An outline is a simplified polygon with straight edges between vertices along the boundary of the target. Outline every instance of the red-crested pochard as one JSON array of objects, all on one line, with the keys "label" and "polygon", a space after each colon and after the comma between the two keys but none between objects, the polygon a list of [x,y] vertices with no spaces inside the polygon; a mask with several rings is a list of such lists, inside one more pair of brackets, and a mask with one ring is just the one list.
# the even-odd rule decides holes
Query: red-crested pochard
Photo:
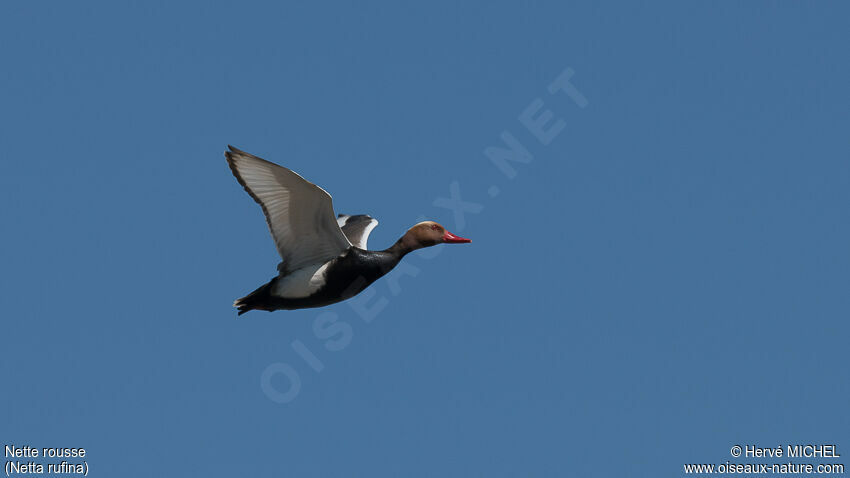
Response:
[{"label": "red-crested pochard", "polygon": [[393,246],[381,251],[366,250],[368,236],[379,222],[368,215],[334,215],[331,196],[321,188],[288,169],[229,146],[225,156],[232,172],[251,197],[261,206],[278,251],[283,260],[278,266],[278,276],[246,296],[233,302],[240,315],[251,310],[286,310],[326,306],[352,297],[394,268],[405,255],[414,250],[443,243],[468,243],[472,241],[452,234],[437,222],[427,221],[414,225]]}]

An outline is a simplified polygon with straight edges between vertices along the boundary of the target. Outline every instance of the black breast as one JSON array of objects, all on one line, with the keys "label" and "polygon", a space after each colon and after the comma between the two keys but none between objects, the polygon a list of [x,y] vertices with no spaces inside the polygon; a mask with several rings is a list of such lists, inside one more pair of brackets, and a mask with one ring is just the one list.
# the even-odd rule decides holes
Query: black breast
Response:
[{"label": "black breast", "polygon": [[309,297],[292,299],[275,298],[275,307],[282,309],[295,309],[326,306],[347,299],[357,294],[395,267],[402,257],[387,251],[367,251],[352,246],[346,253],[333,261],[328,268],[326,274],[326,284]]}]

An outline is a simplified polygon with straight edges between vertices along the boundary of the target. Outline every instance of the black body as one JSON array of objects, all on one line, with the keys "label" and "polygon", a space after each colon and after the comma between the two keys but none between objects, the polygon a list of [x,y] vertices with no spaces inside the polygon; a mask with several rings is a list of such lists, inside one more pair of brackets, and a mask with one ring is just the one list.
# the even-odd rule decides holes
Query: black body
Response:
[{"label": "black body", "polygon": [[345,300],[357,294],[395,267],[407,252],[399,243],[385,251],[367,251],[353,246],[337,258],[333,259],[326,272],[326,284],[308,297],[300,298],[283,298],[272,295],[271,292],[280,276],[276,277],[247,296],[236,301],[240,315],[250,310],[263,310],[270,311],[282,309],[286,310],[321,307]]}]

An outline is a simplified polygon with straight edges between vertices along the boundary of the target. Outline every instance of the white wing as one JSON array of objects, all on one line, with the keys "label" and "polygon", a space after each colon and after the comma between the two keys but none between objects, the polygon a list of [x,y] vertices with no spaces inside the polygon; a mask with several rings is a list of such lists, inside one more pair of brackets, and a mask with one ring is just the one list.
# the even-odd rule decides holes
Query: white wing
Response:
[{"label": "white wing", "polygon": [[283,262],[279,266],[280,272],[285,274],[309,265],[323,263],[339,255],[351,246],[335,220],[331,196],[327,192],[288,169],[229,146],[230,151],[225,152],[225,156],[234,175],[242,186],[263,209],[270,231]]},{"label": "white wing", "polygon": [[356,247],[363,249],[367,249],[367,243],[369,235],[374,228],[378,225],[378,221],[367,215],[356,215],[352,216],[340,214],[337,219],[338,224],[342,231],[350,242]]}]

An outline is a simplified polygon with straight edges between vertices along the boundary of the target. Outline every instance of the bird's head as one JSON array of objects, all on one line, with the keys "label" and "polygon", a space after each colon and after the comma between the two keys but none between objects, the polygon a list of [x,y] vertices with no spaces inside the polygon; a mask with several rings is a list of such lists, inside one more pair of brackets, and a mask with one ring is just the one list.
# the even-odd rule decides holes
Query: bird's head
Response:
[{"label": "bird's head", "polygon": [[468,243],[472,240],[457,236],[448,231],[441,225],[432,221],[425,221],[417,224],[410,228],[400,240],[408,249],[413,250],[432,246],[443,243]]}]

